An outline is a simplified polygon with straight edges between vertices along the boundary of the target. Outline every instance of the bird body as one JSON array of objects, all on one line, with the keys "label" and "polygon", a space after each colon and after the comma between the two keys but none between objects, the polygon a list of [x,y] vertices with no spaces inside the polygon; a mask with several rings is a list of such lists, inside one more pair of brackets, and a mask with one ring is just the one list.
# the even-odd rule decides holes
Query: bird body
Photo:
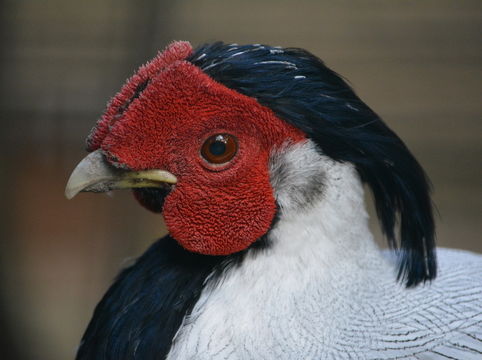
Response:
[{"label": "bird body", "polygon": [[[74,171],[66,191],[69,197],[80,191],[104,191],[117,188],[133,188],[136,198],[147,208],[164,214],[170,235],[154,244],[136,263],[122,272],[97,307],[79,348],[78,359],[444,359],[478,359],[482,353],[482,257],[468,252],[438,249],[438,278],[435,265],[434,236],[428,184],[422,169],[398,137],[363,103],[341,79],[310,54],[303,51],[262,46],[208,45],[193,51],[187,43],[175,43],[135,74],[115,98],[87,141],[91,154]],[[364,182],[372,190],[382,227],[393,250],[380,250],[373,240],[364,203]],[[394,230],[397,220],[401,223],[398,246]]]},{"label": "bird body", "polygon": [[[394,269],[380,259],[379,263],[373,262],[372,278],[360,277],[327,279],[324,284],[315,286],[301,276],[306,275],[300,271],[299,276],[288,276],[282,271],[277,275],[253,285],[238,286],[249,282],[247,277],[241,278],[235,274],[225,280],[226,284],[203,294],[190,316],[176,337],[167,359],[250,359],[254,358],[271,359],[441,359],[448,356],[455,359],[479,359],[482,351],[480,324],[482,320],[480,309],[480,298],[481,288],[473,286],[473,274],[468,274],[461,262],[480,271],[480,257],[467,253],[444,250],[439,252],[441,276],[431,287],[423,287],[408,291],[394,282],[394,276],[382,276],[379,272],[381,268],[393,275]],[[268,280],[282,282],[282,285],[268,285]],[[327,281],[339,281],[336,287]],[[315,275],[311,281],[319,281]]]}]

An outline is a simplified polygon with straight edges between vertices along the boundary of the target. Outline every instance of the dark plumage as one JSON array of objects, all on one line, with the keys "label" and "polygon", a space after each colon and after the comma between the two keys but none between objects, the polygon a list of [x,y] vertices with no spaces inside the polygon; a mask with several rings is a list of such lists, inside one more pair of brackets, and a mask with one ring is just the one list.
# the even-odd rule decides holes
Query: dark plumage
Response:
[{"label": "dark plumage", "polygon": [[226,257],[206,256],[185,251],[172,237],[167,236],[151,246],[133,265],[121,272],[115,282],[98,305],[83,338],[76,359],[113,359],[163,359],[169,350],[171,342],[185,315],[189,313],[199,296],[206,278]]}]

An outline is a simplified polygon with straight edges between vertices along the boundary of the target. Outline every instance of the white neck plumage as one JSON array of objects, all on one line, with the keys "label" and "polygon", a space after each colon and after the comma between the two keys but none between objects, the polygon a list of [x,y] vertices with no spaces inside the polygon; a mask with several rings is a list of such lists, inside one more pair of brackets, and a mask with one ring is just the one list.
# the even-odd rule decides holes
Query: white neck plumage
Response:
[{"label": "white neck plumage", "polygon": [[355,169],[349,164],[336,162],[318,152],[314,144],[309,140],[304,143],[288,146],[279,151],[271,158],[271,178],[280,210],[279,221],[269,234],[275,256],[316,257],[316,268],[320,270],[325,266],[333,267],[345,262],[358,264],[363,259],[372,260],[381,257],[373,252],[379,252],[368,226],[368,216],[365,208],[362,185]]},{"label": "white neck plumage", "polygon": [[[175,345],[168,359],[190,358],[192,349],[203,349],[210,359],[222,358],[230,351],[246,351],[243,358],[260,358],[249,350],[274,349],[281,343],[286,344],[293,341],[293,346],[302,349],[299,342],[305,332],[312,341],[330,342],[335,330],[344,328],[347,323],[347,301],[363,291],[372,291],[372,284],[377,284],[377,279],[393,270],[383,258],[368,228],[368,217],[364,206],[363,189],[357,174],[351,165],[335,162],[319,153],[311,141],[300,144],[287,146],[273,154],[270,166],[272,183],[280,210],[279,219],[268,234],[270,244],[266,249],[249,252],[239,267],[234,268],[224,274],[222,279],[206,286],[191,314],[185,321],[175,340]],[[208,342],[209,338],[218,339],[216,344]],[[289,340],[291,331],[296,334],[296,338]]]}]

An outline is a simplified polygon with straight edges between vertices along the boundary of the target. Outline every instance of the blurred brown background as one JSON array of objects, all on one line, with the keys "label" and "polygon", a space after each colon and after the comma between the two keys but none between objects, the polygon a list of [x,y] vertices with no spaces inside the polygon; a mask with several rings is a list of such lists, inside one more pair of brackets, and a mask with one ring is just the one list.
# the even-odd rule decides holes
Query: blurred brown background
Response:
[{"label": "blurred brown background", "polygon": [[83,156],[84,139],[111,97],[135,68],[149,59],[173,39],[189,40],[194,45],[216,40],[241,43],[267,43],[273,45],[304,47],[324,59],[328,65],[349,79],[359,94],[403,138],[425,167],[435,186],[434,200],[439,210],[438,237],[440,245],[482,251],[481,226],[482,83],[482,1],[425,1],[247,1],[195,0],[175,1],[33,1],[2,1],[0,11],[1,28],[0,135],[1,144],[0,177],[1,210],[0,217],[0,322],[2,359],[68,359],[74,356],[77,345],[95,306],[117,272],[130,258],[138,256],[155,239],[164,233],[162,220],[139,207],[128,193],[118,193],[111,199],[105,196],[84,194],[69,202],[63,197],[63,189],[71,170]]}]

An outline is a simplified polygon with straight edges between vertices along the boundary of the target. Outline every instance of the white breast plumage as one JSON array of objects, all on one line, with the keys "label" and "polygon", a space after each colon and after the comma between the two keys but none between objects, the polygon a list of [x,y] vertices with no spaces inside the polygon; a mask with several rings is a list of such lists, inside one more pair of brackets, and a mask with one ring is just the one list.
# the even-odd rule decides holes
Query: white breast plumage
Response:
[{"label": "white breast plumage", "polygon": [[[272,179],[280,209],[280,219],[269,234],[270,247],[247,256],[240,266],[225,273],[222,279],[206,287],[190,316],[186,317],[174,340],[168,359],[455,359],[480,359],[482,352],[482,257],[468,252],[439,249],[439,276],[431,283],[408,289],[396,282],[396,266],[389,255],[378,249],[369,230],[363,200],[363,188],[352,165],[335,162],[317,153],[312,142],[286,147],[273,156]],[[307,181],[323,182],[322,192],[313,195],[297,190],[309,188]]]}]

